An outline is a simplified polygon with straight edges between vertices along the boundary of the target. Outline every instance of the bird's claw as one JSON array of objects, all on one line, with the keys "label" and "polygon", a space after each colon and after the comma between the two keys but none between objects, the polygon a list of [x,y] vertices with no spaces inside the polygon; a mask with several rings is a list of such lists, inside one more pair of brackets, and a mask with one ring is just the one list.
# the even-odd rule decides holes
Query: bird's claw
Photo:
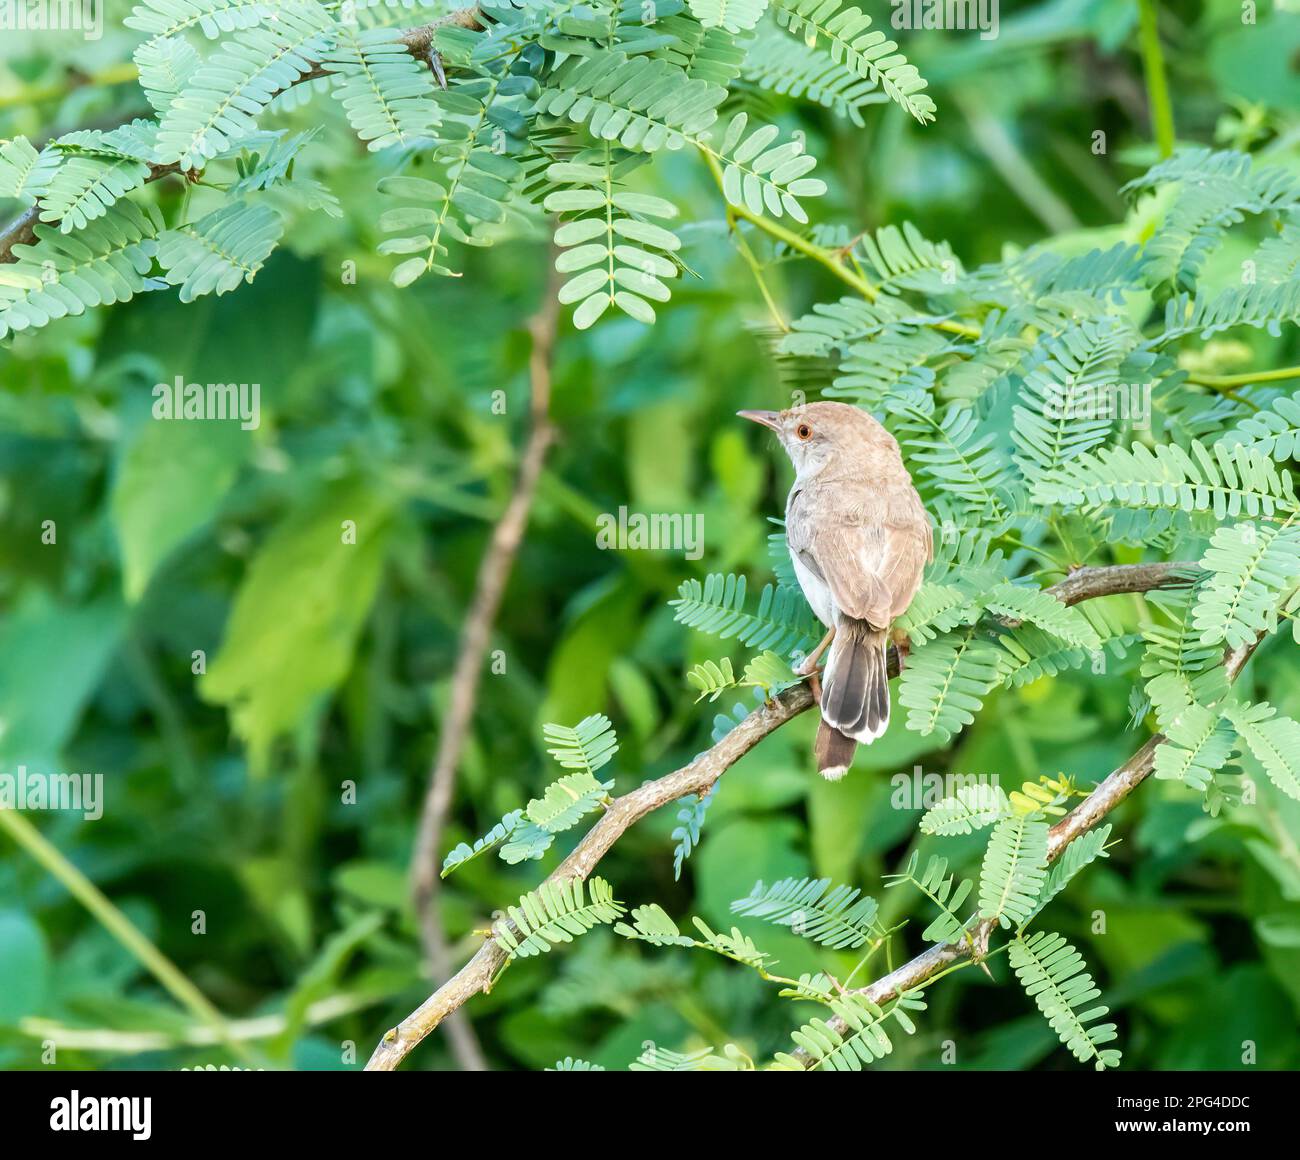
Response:
[{"label": "bird's claw", "polygon": [[815,656],[808,656],[792,667],[792,671],[799,676],[811,676],[820,670]]}]

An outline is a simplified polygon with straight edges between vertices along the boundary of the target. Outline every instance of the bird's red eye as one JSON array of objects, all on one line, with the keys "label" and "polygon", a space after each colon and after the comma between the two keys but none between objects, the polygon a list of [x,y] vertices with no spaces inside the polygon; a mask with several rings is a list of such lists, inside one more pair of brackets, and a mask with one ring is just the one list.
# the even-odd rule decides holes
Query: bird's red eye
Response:
[{"label": "bird's red eye", "polygon": [[800,424],[796,430],[797,437],[805,441],[812,437],[812,430],[810,426],[806,424]]}]

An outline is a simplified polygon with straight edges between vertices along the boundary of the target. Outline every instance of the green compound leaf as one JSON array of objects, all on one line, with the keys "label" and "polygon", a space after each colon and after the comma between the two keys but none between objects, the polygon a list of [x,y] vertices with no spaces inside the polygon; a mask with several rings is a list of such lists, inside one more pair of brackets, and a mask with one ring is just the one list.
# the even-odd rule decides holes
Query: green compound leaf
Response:
[{"label": "green compound leaf", "polygon": [[556,883],[544,883],[536,890],[521,897],[518,904],[507,909],[508,921],[500,920],[494,926],[494,941],[507,955],[508,960],[546,953],[558,944],[570,942],[596,925],[610,923],[623,914],[625,908],[613,898],[612,889],[602,878],[594,877],[586,885],[578,878]]}]

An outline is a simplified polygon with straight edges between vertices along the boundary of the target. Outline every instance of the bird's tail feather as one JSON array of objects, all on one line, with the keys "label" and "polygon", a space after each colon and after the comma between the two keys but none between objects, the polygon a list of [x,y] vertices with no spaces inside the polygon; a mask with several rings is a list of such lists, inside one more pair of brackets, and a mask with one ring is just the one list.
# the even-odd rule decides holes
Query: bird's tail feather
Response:
[{"label": "bird's tail feather", "polygon": [[814,747],[814,753],[818,770],[828,780],[839,780],[847,773],[857,747],[857,742],[833,728],[823,719],[819,726]]},{"label": "bird's tail feather", "polygon": [[833,729],[861,744],[869,744],[884,733],[888,725],[890,711],[887,662],[887,631],[872,627],[867,621],[846,619],[838,625],[822,680],[821,710],[823,721]]}]

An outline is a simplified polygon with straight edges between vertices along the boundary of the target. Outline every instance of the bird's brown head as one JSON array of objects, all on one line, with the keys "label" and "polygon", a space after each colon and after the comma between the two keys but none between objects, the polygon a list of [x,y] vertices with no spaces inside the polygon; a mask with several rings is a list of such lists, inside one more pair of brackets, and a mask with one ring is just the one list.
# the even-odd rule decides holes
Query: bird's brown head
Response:
[{"label": "bird's brown head", "polygon": [[881,424],[864,411],[856,407],[836,402],[814,402],[780,411],[740,411],[737,415],[768,427],[776,434],[790,458],[800,479],[816,474],[828,467],[843,462],[866,467],[883,458],[897,460],[899,454],[896,441]]}]

